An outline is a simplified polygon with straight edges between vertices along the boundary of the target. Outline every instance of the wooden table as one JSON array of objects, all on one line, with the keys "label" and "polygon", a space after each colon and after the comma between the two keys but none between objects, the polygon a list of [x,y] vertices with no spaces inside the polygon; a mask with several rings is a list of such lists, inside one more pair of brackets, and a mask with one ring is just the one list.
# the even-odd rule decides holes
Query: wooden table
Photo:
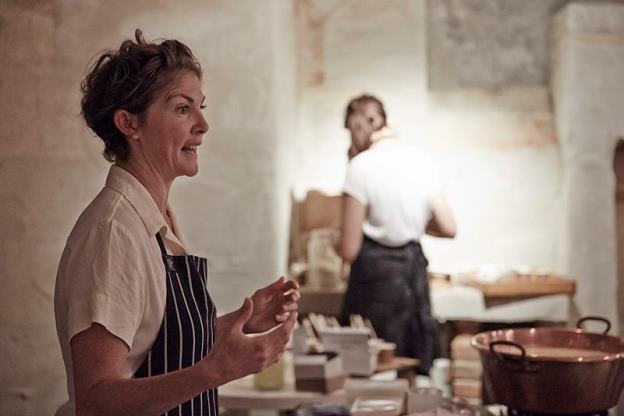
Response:
[{"label": "wooden table", "polygon": [[[568,277],[553,275],[543,276],[519,275],[515,278],[508,278],[492,283],[481,283],[468,272],[459,278],[461,284],[475,288],[482,292],[487,307],[499,305],[531,298],[554,295],[564,295],[573,296],[576,291],[576,282]],[[302,297],[299,302],[299,314],[304,316],[311,312],[332,316],[339,316],[344,295],[344,288],[339,288],[318,290],[302,287],[301,292]],[[432,291],[451,286],[451,282],[432,279],[430,285]]]},{"label": "wooden table", "polygon": [[392,370],[397,370],[397,378],[402,378],[407,380],[410,386],[413,386],[416,374],[416,368],[420,362],[418,359],[405,357],[395,357],[391,362],[378,364],[376,369],[376,373]]},{"label": "wooden table", "polygon": [[553,275],[543,276],[518,275],[513,277],[504,279],[491,283],[482,283],[476,280],[468,279],[462,281],[462,283],[481,290],[486,298],[493,299],[520,299],[561,294],[570,295],[574,295],[576,290],[576,284],[574,280],[560,276]]},{"label": "wooden table", "polygon": [[465,278],[460,280],[462,284],[479,289],[483,294],[485,303],[487,308],[528,299],[556,295],[566,295],[571,298],[576,292],[576,282],[570,278],[554,275],[541,276],[516,274],[515,276],[508,277],[492,283],[485,283],[479,282],[475,279]]}]

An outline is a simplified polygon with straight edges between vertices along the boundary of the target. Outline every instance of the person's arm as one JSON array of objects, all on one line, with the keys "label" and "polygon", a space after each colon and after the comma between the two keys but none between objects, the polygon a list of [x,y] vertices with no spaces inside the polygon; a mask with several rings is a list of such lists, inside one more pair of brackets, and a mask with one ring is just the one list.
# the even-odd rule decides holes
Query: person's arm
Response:
[{"label": "person's arm", "polygon": [[161,414],[205,390],[207,384],[202,375],[201,367],[197,365],[163,375],[146,378],[130,379],[122,379],[122,369],[128,354],[129,349],[125,343],[98,324],[93,324],[90,328],[76,335],[71,341],[72,361],[74,376],[76,411],[77,416],[122,414],[127,415],[156,415]]},{"label": "person's arm", "polygon": [[426,227],[426,234],[436,237],[447,238],[454,238],[456,234],[456,226],[454,218],[445,198],[441,195],[436,195],[431,200],[432,215]]},{"label": "person's arm", "polygon": [[231,315],[231,325],[222,328],[209,354],[195,365],[162,375],[143,378],[122,378],[122,369],[128,354],[128,346],[119,338],[110,333],[102,326],[95,323],[88,329],[74,336],[70,342],[73,368],[77,416],[90,416],[120,414],[127,416],[142,415],[159,415],[208,389],[215,388],[227,382],[261,370],[276,362],[284,351],[296,320],[297,312],[292,312],[284,323],[267,333],[252,337],[244,334],[243,329],[253,311],[253,302],[247,297],[241,308]]},{"label": "person's arm", "polygon": [[355,260],[360,250],[363,238],[362,225],[366,216],[366,207],[356,199],[346,194],[342,195],[342,216],[340,237],[334,248],[339,256],[346,262],[351,263]]}]

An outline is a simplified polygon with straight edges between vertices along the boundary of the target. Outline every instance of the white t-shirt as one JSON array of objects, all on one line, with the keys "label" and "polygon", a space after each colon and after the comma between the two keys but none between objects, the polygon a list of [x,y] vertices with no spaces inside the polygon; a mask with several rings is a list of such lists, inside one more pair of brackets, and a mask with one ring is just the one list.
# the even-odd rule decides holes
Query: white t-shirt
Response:
[{"label": "white t-shirt", "polygon": [[426,225],[431,216],[431,198],[441,192],[438,175],[429,155],[410,144],[406,144],[395,138],[387,138],[376,143],[369,149],[355,156],[350,162],[348,167],[343,191],[363,204],[367,209],[367,216],[363,224],[363,234],[382,244],[389,246],[400,246],[412,241],[418,241],[425,232]]},{"label": "white t-shirt", "polygon": [[[94,322],[103,325],[109,332],[123,340],[129,348],[129,354],[123,368],[123,376],[130,378],[141,364],[157,335],[163,318],[166,300],[166,278],[164,265],[155,235],[159,231],[170,254],[183,255],[187,253],[184,243],[167,227],[166,222],[148,191],[136,178],[122,168],[112,165],[105,186],[80,216],[68,238],[58,269],[54,300],[57,331],[66,371],[69,401],[60,408],[56,415],[75,415],[74,388],[70,344],[72,337],[89,328]],[[174,229],[179,236],[177,225],[169,209]]]}]

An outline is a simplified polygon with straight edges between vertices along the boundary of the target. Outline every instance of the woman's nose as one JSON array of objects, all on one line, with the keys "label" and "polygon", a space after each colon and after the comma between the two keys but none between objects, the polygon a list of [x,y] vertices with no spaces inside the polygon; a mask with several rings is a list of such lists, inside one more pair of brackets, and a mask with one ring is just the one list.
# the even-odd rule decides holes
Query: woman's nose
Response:
[{"label": "woman's nose", "polygon": [[199,113],[199,119],[196,126],[196,134],[203,134],[207,133],[209,129],[209,125],[206,119],[203,114]]}]

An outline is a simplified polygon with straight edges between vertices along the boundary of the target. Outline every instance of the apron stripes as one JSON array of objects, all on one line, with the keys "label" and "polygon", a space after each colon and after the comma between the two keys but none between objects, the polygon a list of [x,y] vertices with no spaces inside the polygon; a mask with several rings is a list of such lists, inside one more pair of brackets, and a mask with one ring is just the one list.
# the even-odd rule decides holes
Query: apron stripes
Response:
[{"label": "apron stripes", "polygon": [[[207,271],[207,259],[194,256],[168,256],[160,234],[155,234],[161,251],[166,272],[166,306],[162,324],[155,340],[144,361],[133,376],[137,378],[153,376],[181,369],[193,365],[207,355],[214,342],[214,335],[216,331],[216,308],[209,295],[206,287]],[[211,389],[166,412],[166,416],[207,416],[218,415],[218,398],[216,389]]]}]

